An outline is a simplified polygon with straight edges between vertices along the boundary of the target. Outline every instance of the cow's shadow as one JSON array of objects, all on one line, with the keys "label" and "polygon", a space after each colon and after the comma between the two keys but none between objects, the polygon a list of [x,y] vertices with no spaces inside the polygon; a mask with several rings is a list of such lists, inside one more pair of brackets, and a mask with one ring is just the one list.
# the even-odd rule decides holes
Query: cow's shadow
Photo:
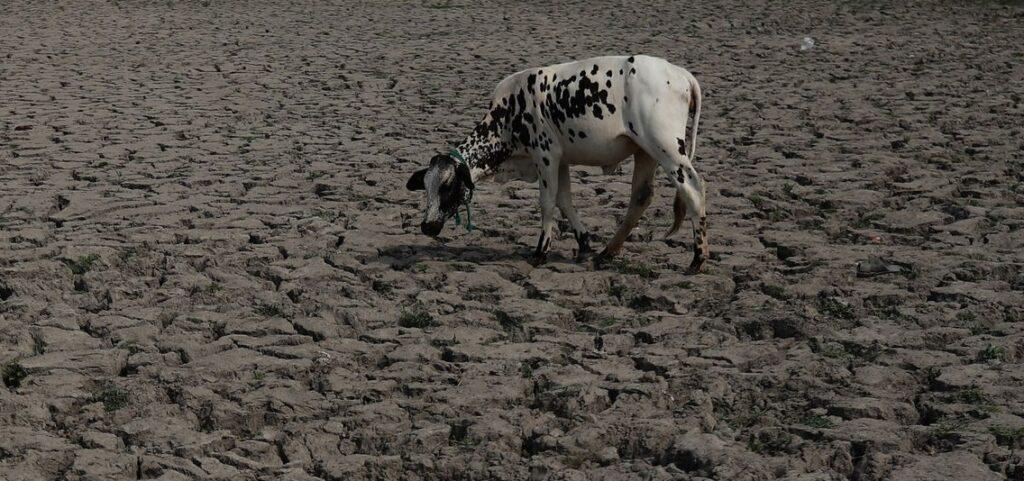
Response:
[{"label": "cow's shadow", "polygon": [[[402,270],[418,263],[426,261],[461,263],[490,264],[504,264],[518,262],[529,262],[534,250],[526,247],[515,245],[510,245],[506,247],[482,246],[451,246],[440,244],[432,245],[396,245],[378,249],[378,255],[376,260],[388,263],[395,269]],[[549,252],[547,263],[558,262],[575,262],[572,258],[564,256],[554,252]]]}]

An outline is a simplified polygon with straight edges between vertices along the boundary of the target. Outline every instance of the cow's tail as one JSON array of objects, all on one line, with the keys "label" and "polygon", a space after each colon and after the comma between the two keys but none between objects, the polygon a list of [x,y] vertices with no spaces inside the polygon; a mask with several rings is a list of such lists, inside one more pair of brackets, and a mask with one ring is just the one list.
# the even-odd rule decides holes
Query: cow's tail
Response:
[{"label": "cow's tail", "polygon": [[[689,129],[685,154],[690,163],[687,167],[693,176],[693,180],[699,183],[700,193],[700,199],[703,200],[705,192],[703,183],[692,169],[692,164],[695,159],[695,152],[697,140],[697,133],[701,109],[702,96],[700,87],[697,81],[691,74],[687,73],[690,85],[690,95],[688,116],[692,115],[692,121],[687,123]],[[676,193],[673,205],[673,211],[674,217],[673,224],[665,237],[670,237],[678,231],[686,217],[687,211],[686,193],[681,185]],[[694,215],[704,214],[695,212]]]}]

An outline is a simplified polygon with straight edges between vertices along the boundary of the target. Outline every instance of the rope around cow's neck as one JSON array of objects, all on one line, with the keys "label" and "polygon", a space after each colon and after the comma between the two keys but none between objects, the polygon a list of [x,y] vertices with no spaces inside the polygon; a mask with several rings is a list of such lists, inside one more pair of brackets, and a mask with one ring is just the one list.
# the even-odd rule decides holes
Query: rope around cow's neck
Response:
[{"label": "rope around cow's neck", "polygon": [[[470,203],[474,189],[469,189],[469,195],[465,200],[464,204],[466,209],[466,220],[465,227],[468,232],[473,231],[473,226],[471,222]],[[456,149],[451,149],[450,156],[458,160],[462,164],[469,168],[468,163]],[[456,226],[461,224],[460,214],[457,208],[455,215]]]}]

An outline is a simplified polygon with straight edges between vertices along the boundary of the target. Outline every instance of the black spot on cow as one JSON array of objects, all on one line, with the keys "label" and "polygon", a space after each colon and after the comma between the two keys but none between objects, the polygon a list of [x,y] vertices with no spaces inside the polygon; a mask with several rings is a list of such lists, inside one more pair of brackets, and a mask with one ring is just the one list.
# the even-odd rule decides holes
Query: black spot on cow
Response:
[{"label": "black spot on cow", "polygon": [[623,75],[624,71],[623,73],[623,69],[620,69],[619,71],[619,75]]},{"label": "black spot on cow", "polygon": [[598,71],[598,66],[595,64],[592,69],[591,74],[592,75],[596,75]]},{"label": "black spot on cow", "polygon": [[633,58],[635,57],[631,56],[626,60],[630,63],[633,63],[635,59]]},{"label": "black spot on cow", "polygon": [[630,130],[634,135],[638,135],[637,131],[636,131],[632,122],[628,122],[628,126]]},{"label": "black spot on cow", "polygon": [[623,103],[628,102],[628,96],[623,96]]},{"label": "black spot on cow", "polygon": [[544,188],[546,188],[548,187],[548,183],[547,180],[542,180],[542,184]]},{"label": "black spot on cow", "polygon": [[581,131],[577,133],[580,139],[585,139],[587,136],[585,132]]},{"label": "black spot on cow", "polygon": [[610,80],[606,80],[606,88],[610,88],[611,86],[611,82]]},{"label": "black spot on cow", "polygon": [[598,105],[594,105],[593,108],[593,116],[599,119],[603,119],[603,112],[600,106]]},{"label": "black spot on cow", "polygon": [[636,73],[636,69],[635,68],[631,68],[630,70],[630,74],[634,74]]},{"label": "black spot on cow", "polygon": [[528,89],[531,94],[534,92],[534,85],[536,82],[537,76],[530,74],[527,79],[527,83]]},{"label": "black spot on cow", "polygon": [[682,184],[682,183],[686,183],[687,179],[688,176],[683,167],[680,167],[677,171],[677,181]]},{"label": "black spot on cow", "polygon": [[575,132],[572,128],[568,129],[568,133],[570,137],[571,138],[575,136]]},{"label": "black spot on cow", "polygon": [[677,138],[678,148],[678,152],[683,155],[686,155],[686,147],[685,140],[681,138]]},{"label": "black spot on cow", "polygon": [[614,114],[616,110],[616,108],[615,106],[611,104],[607,104],[606,107],[608,110],[610,114]]},{"label": "black spot on cow", "polygon": [[606,73],[606,76],[610,78],[613,74],[613,72],[612,70],[608,70]]},{"label": "black spot on cow", "polygon": [[542,160],[545,166],[549,166],[550,164],[550,160],[546,157],[542,157]]}]

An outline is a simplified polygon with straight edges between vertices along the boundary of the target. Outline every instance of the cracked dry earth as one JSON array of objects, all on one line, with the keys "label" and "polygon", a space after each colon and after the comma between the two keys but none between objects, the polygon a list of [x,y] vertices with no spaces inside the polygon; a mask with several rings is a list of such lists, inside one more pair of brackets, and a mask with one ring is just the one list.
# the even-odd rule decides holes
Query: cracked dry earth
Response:
[{"label": "cracked dry earth", "polygon": [[[238,480],[630,480],[1024,480],[1024,254],[1022,7],[994,2],[909,2],[883,8],[825,2],[665,4],[661,2],[448,3],[136,2],[5,2],[0,35],[0,480],[207,479]],[[475,198],[476,232],[447,227],[443,245],[418,234],[419,198],[403,190],[406,178],[435,152],[458,141],[482,115],[493,85],[513,70],[605,53],[650,53],[693,70],[705,89],[697,167],[708,180],[713,258],[706,273],[687,277],[690,235],[660,241],[670,222],[670,189],[665,184],[617,264],[602,272],[572,261],[571,235],[556,241],[549,265],[535,269],[526,262],[539,230],[536,187],[524,183],[482,184]],[[606,240],[626,209],[630,164],[619,173],[574,169],[576,203],[591,229]],[[797,48],[804,35],[817,41],[809,52]]]}]

